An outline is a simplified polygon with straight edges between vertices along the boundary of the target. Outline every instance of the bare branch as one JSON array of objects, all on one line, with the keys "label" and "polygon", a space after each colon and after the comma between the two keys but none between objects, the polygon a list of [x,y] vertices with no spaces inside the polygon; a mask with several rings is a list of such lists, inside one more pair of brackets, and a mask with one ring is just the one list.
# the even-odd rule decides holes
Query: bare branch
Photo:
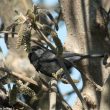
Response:
[{"label": "bare branch", "polygon": [[18,99],[17,100],[15,106],[18,105],[22,106],[27,110],[33,110],[30,106]]},{"label": "bare branch", "polygon": [[[13,76],[23,81],[28,82],[35,85],[35,86],[39,86],[39,84],[35,81],[32,79],[27,77],[15,72],[11,71],[7,68],[0,67],[0,70],[8,73],[8,74]],[[48,91],[48,88],[44,85],[42,85],[42,88],[44,91]]]},{"label": "bare branch", "polygon": [[59,102],[60,100],[63,106],[66,110],[72,110],[72,109],[68,103],[64,100],[60,92],[57,96],[59,98]]},{"label": "bare branch", "polygon": [[90,83],[93,83],[91,84],[95,86],[97,91],[102,91],[102,87],[94,82],[90,77],[84,74],[83,74]]},{"label": "bare branch", "polygon": [[88,108],[85,101],[82,96],[80,92],[79,91],[71,78],[67,69],[65,66],[65,65],[61,57],[59,56],[57,57],[59,62],[61,66],[64,70],[65,72],[66,77],[67,75],[67,79],[70,83],[77,95],[82,103],[82,105],[84,109],[84,110],[88,110]]},{"label": "bare branch", "polygon": [[50,83],[50,87],[51,87],[49,95],[50,97],[50,103],[49,110],[56,110],[56,98],[57,94],[56,96],[57,92],[57,80],[53,79],[52,79]]},{"label": "bare branch", "polygon": [[9,34],[19,34],[17,32],[5,31],[0,31],[0,33]]},{"label": "bare branch", "polygon": [[100,110],[109,110],[110,108],[110,75],[109,75],[102,89],[101,96]]}]

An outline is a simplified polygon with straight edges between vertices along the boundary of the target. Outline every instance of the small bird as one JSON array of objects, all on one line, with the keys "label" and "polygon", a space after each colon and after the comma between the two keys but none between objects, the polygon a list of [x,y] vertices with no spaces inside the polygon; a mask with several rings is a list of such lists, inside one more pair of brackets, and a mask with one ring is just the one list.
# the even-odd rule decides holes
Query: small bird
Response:
[{"label": "small bird", "polygon": [[32,53],[31,51],[28,56],[31,63],[32,63],[36,70],[41,72],[41,73],[46,75],[47,76],[52,77],[52,73],[56,73],[61,67],[58,62],[56,58],[56,55],[50,50],[44,48],[38,47],[33,47],[32,49]]},{"label": "small bird", "polygon": [[[40,73],[47,75],[45,76],[53,77],[53,75],[51,74],[55,73],[62,68],[57,59],[57,57],[53,51],[48,49],[49,48],[37,46],[33,46],[31,49],[31,51],[28,55],[28,57],[30,61],[30,63],[32,63],[36,70],[42,72]],[[64,62],[65,65],[68,70],[72,67],[74,67],[74,62],[76,62],[86,58],[96,58],[100,57],[98,58],[104,57],[104,54],[100,54],[86,55],[79,54],[75,53],[67,52],[63,52],[63,56]],[[61,75],[64,76],[64,74]]]}]

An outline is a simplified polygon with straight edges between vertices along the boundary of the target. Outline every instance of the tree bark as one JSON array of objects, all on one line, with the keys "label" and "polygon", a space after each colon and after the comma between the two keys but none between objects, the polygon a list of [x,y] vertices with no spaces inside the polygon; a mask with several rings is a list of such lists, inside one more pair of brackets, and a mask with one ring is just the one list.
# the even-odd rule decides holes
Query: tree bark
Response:
[{"label": "tree bark", "polygon": [[[64,45],[66,50],[73,52],[84,54],[91,54],[109,52],[109,46],[106,41],[105,38],[106,38],[106,34],[104,30],[105,28],[103,23],[103,19],[100,12],[101,0],[100,2],[96,2],[92,0],[67,0],[69,1],[64,0],[60,0],[61,7],[64,20],[66,24],[68,35],[67,33],[67,38]],[[78,65],[78,67],[83,74],[87,75],[93,79],[97,84],[102,85],[103,85],[103,83],[108,76],[108,74],[106,70],[102,65],[102,59],[91,59],[87,60],[88,59],[81,61]],[[96,91],[96,89],[89,83],[87,82],[89,81],[84,78],[86,77],[83,77],[84,84],[83,91],[82,93],[86,95],[82,95],[88,99],[89,101],[90,97],[92,97],[92,101],[97,105],[95,109],[99,109],[100,103],[100,96],[101,98],[100,92]],[[78,102],[75,107],[76,108],[79,110],[81,109],[81,105],[80,107]]]}]

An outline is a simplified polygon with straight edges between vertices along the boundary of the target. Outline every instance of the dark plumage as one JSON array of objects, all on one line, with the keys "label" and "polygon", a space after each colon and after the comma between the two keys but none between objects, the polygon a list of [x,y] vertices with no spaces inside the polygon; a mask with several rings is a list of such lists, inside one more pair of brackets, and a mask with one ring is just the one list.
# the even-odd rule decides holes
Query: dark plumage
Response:
[{"label": "dark plumage", "polygon": [[[61,67],[56,58],[55,54],[50,50],[38,47],[34,47],[32,48],[32,52],[30,52],[28,56],[30,61],[33,65],[37,71],[39,71],[44,74],[48,76],[52,77],[52,73],[56,73]],[[69,67],[70,69],[71,63],[69,63],[69,62],[65,60],[66,61],[64,61],[68,69]]]},{"label": "dark plumage", "polygon": [[[46,75],[52,77],[52,73],[56,73],[61,67],[60,64],[59,64],[55,54],[50,50],[46,48],[43,47],[33,46],[31,50],[31,51],[28,56],[31,63],[32,63],[36,70],[41,72],[41,73]],[[74,66],[73,63],[76,63],[74,62],[79,61],[85,58],[96,58],[100,57],[99,58],[104,56],[103,54],[99,54],[87,55],[83,55],[75,53],[65,52],[63,53],[64,63],[68,70],[73,66]]]}]

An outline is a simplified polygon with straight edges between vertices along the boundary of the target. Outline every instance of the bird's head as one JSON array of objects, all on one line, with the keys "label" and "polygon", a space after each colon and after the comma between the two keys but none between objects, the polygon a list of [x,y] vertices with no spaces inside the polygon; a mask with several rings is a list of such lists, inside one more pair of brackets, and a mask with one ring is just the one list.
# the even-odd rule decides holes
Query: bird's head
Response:
[{"label": "bird's head", "polygon": [[41,48],[37,46],[33,46],[32,48],[31,46],[31,50],[29,54],[28,53],[28,57],[31,63],[33,63],[33,62],[38,60],[42,55],[44,52],[45,51]]}]

